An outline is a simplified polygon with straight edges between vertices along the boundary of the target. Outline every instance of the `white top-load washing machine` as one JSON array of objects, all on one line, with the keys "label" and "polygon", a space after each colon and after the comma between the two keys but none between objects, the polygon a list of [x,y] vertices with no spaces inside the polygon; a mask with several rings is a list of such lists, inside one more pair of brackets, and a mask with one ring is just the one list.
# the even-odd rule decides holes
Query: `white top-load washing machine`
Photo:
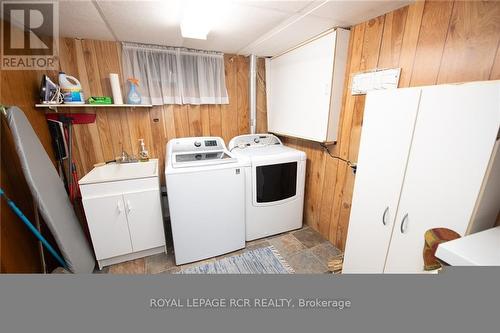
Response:
[{"label": "white top-load washing machine", "polygon": [[230,151],[240,158],[245,158],[252,163],[245,174],[246,182],[246,241],[252,240],[300,228],[302,224],[306,162],[306,153],[283,145],[279,138],[271,134],[251,134],[238,136],[232,139],[228,146]]},{"label": "white top-load washing machine", "polygon": [[227,150],[222,138],[216,137],[189,137],[170,140],[167,145],[165,172],[174,248],[175,259],[177,265],[192,262],[219,255],[243,248],[245,244],[245,168],[251,164],[244,159],[240,160]]}]

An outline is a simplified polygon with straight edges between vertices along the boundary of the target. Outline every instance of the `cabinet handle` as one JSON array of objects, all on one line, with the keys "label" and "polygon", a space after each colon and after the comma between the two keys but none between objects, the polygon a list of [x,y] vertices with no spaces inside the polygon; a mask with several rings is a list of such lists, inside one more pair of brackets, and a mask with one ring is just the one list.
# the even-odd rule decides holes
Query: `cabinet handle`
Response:
[{"label": "cabinet handle", "polygon": [[132,207],[130,202],[131,201],[127,200],[127,209],[129,214],[132,210]]},{"label": "cabinet handle", "polygon": [[400,230],[403,235],[406,232],[407,228],[408,217],[408,213],[406,213],[403,218],[400,226]]},{"label": "cabinet handle", "polygon": [[384,226],[387,225],[386,218],[386,216],[389,210],[389,209],[388,205],[384,211],[382,218],[382,222]]},{"label": "cabinet handle", "polygon": [[123,208],[121,204],[121,201],[117,201],[117,209],[119,213],[122,213],[123,212]]}]

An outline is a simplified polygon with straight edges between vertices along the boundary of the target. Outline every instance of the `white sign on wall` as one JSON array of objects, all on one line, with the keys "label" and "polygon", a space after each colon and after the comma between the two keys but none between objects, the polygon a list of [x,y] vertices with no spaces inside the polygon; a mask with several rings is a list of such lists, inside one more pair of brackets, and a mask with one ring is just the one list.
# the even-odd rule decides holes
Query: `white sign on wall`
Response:
[{"label": "white sign on wall", "polygon": [[352,79],[351,92],[352,95],[360,95],[365,94],[369,91],[373,90],[390,89],[396,89],[398,86],[401,68],[396,68],[392,69],[377,69],[373,71],[361,73],[354,74]]}]

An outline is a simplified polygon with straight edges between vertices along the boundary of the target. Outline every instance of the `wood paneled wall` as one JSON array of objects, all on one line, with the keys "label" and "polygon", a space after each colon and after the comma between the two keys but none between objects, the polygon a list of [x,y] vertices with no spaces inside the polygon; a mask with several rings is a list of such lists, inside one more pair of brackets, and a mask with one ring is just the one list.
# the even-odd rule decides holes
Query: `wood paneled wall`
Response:
[{"label": "wood paneled wall", "polygon": [[[488,2],[480,1],[466,2],[419,1],[413,4],[352,27],[338,143],[330,148],[333,154],[356,161],[359,147],[365,96],[350,96],[349,90],[351,74],[375,68],[402,67],[400,87],[479,80],[500,79],[500,54],[498,47],[500,36],[500,3],[493,1]],[[96,124],[75,126],[74,150],[80,177],[92,169],[93,164],[112,159],[124,149],[137,155],[139,138],[144,138],[152,157],[159,157],[163,168],[165,144],[169,139],[182,136],[205,135],[221,136],[227,141],[236,135],[248,133],[248,59],[241,56],[225,55],[226,80],[230,101],[229,105],[176,106],[168,105],[145,109],[90,109],[83,112],[96,112],[97,116]],[[344,248],[346,238],[355,177],[345,163],[330,158],[316,143],[285,137],[284,143],[305,151],[308,156],[304,221],[323,235],[339,248]],[[79,78],[87,95],[111,95],[108,74],[112,72],[121,73],[121,52],[119,43],[87,40],[62,39],[60,45],[61,70]],[[22,106],[48,152],[52,154],[43,112],[33,108],[41,73],[29,71],[2,73],[1,103]],[[258,59],[257,132],[266,132],[265,76],[263,59]]]},{"label": "wood paneled wall", "polygon": [[[152,108],[86,108],[62,109],[62,112],[81,112],[96,113],[96,123],[74,126],[73,150],[78,172],[80,178],[92,169],[93,164],[113,159],[120,154],[123,149],[130,153],[137,154],[139,146],[138,139],[143,138],[153,158],[160,158],[161,170],[163,170],[165,149],[168,140],[176,137],[210,135],[223,137],[227,143],[233,136],[249,133],[248,102],[248,58],[241,56],[225,55],[226,81],[230,104],[226,105],[177,106],[172,105],[156,106]],[[70,39],[60,39],[60,70],[78,78],[82,84],[86,96],[112,95],[109,82],[109,73],[121,73],[121,44],[116,42]],[[38,100],[39,85],[43,74],[47,74],[57,82],[57,71],[0,71],[0,102],[5,105],[16,105],[23,110],[52,160],[54,159],[50,136],[45,118],[45,109],[37,109],[33,106]],[[10,273],[37,272],[41,270],[36,240],[10,211],[2,200],[0,240],[0,255],[1,271]],[[2,156],[1,185],[9,196],[16,202],[30,220],[34,221],[34,215],[31,195],[21,172],[9,135],[6,123],[2,121]],[[261,132],[267,131],[265,95],[265,84],[262,80],[258,85],[258,111],[260,116],[257,126]],[[258,65],[259,76],[265,78],[264,59],[260,59]],[[128,91],[125,86],[121,88],[124,94]]]},{"label": "wood paneled wall", "polygon": [[[42,269],[36,239],[27,229],[22,222],[17,216],[8,206],[5,200],[1,199],[0,206],[1,217],[0,228],[0,272],[5,273],[30,273],[41,272]],[[5,192],[16,204],[21,211],[32,221],[34,220],[33,205],[30,193],[21,171],[20,166],[7,122],[3,116],[1,122],[1,181],[0,185]]]},{"label": "wood paneled wall", "polygon": [[[0,273],[40,273],[42,270],[36,238],[32,235],[17,216],[6,205],[5,200],[1,199],[0,236]],[[51,140],[44,114],[39,110],[35,109],[34,104],[38,99],[38,94],[41,77],[43,72],[29,70],[25,71],[11,70],[7,71],[3,70],[0,73],[0,103],[4,105],[15,105],[22,109],[51,159],[54,161],[54,156],[51,144]],[[35,216],[33,206],[33,201],[27,184],[21,171],[20,163],[14,148],[12,138],[6,121],[2,118],[1,127],[1,181],[0,185],[6,193],[33,223]],[[55,267],[50,264],[50,255],[46,255],[49,270]],[[44,232],[47,238],[55,245],[51,236]],[[42,219],[42,231],[45,227]],[[51,75],[57,75],[53,71]]]},{"label": "wood paneled wall", "polygon": [[265,68],[265,58],[258,58],[257,63],[257,84],[256,105],[257,109],[256,120],[256,133],[267,133],[267,109],[266,88],[265,77],[266,79]]},{"label": "wood paneled wall", "polygon": [[[111,160],[120,155],[122,150],[138,155],[139,146],[138,139],[143,137],[151,156],[160,159],[161,169],[163,170],[166,143],[172,138],[190,136],[222,136],[227,143],[233,136],[249,133],[248,100],[248,75],[249,63],[248,58],[241,56],[225,55],[226,81],[230,104],[224,105],[164,105],[151,108],[105,108],[84,110],[96,114],[96,123],[92,124],[74,126],[75,134],[74,149],[78,172],[80,177],[92,169],[95,163]],[[63,71],[78,78],[82,84],[86,96],[112,96],[109,81],[109,73],[121,73],[121,44],[116,42],[70,39],[62,39],[60,45],[60,66]],[[71,112],[82,112],[82,109],[73,108]],[[128,91],[128,87],[121,87],[124,94]]]},{"label": "wood paneled wall", "polygon": [[[500,53],[498,46],[500,39],[500,3],[495,1],[418,1],[413,4],[352,27],[351,32],[346,80],[340,123],[340,133],[338,143],[330,148],[332,153],[353,161],[357,160],[362,125],[365,96],[351,96],[349,92],[351,74],[361,71],[377,68],[402,67],[399,87],[407,87],[457,82],[500,79]],[[321,150],[318,144],[296,139],[284,138],[287,144],[306,151],[308,156],[304,218],[306,223],[326,237],[339,248],[344,249],[347,233],[355,176],[345,164],[331,158]]]}]

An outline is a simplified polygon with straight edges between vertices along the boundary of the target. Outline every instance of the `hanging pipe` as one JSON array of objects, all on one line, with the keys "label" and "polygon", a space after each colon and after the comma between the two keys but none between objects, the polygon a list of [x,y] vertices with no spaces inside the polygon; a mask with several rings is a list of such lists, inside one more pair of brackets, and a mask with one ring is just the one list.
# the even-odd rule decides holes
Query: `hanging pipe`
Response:
[{"label": "hanging pipe", "polygon": [[21,211],[7,196],[4,192],[2,188],[0,188],[0,196],[2,196],[6,199],[7,203],[12,210],[23,222],[28,228],[35,236],[45,247],[51,254],[59,263],[63,268],[67,268],[67,264],[60,256],[57,252],[50,244],[33,225]]},{"label": "hanging pipe", "polygon": [[257,56],[251,53],[250,57],[249,80],[249,97],[250,131],[251,134],[255,134],[256,130],[256,119],[257,111],[256,107],[257,85]]}]

